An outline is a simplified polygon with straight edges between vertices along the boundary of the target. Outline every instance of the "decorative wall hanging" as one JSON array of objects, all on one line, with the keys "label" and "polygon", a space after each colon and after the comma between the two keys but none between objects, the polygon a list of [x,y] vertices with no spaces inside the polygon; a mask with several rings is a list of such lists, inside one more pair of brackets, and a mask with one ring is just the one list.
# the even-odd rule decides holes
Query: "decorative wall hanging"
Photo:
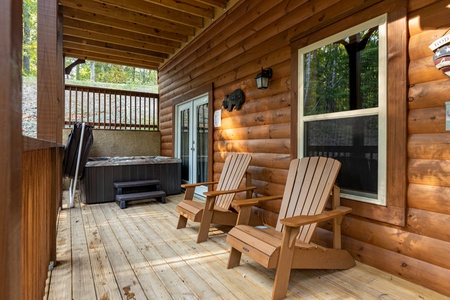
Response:
[{"label": "decorative wall hanging", "polygon": [[226,109],[230,112],[233,110],[233,106],[236,110],[239,110],[242,106],[245,100],[245,96],[243,91],[241,89],[237,89],[228,95],[226,95],[224,100],[222,104],[222,107]]},{"label": "decorative wall hanging", "polygon": [[429,47],[434,53],[433,60],[436,68],[440,70],[445,74],[450,77],[450,35],[444,35],[449,31],[447,30],[442,37],[434,41]]}]

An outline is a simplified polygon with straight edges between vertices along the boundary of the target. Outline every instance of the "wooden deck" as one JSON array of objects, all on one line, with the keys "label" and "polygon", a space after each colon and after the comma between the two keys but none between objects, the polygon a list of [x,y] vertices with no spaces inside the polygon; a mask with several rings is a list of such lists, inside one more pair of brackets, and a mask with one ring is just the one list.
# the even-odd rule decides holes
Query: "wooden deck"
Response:
[{"label": "wooden deck", "polygon": [[[208,242],[196,244],[198,225],[189,221],[186,229],[175,230],[178,217],[175,211],[175,206],[181,199],[182,195],[166,197],[167,203],[163,204],[153,201],[142,203],[131,204],[125,209],[120,209],[116,203],[110,203],[80,206],[77,202],[75,208],[61,210],[58,222],[57,255],[58,261],[49,278],[46,293],[47,299],[127,299],[134,295],[134,299],[270,299],[274,275],[274,270],[267,270],[244,256],[242,265],[230,270],[225,269],[229,248],[225,242],[226,228],[212,228]],[[346,271],[294,270],[289,284],[288,299],[449,299],[441,295],[365,265],[358,263],[356,267]]]}]

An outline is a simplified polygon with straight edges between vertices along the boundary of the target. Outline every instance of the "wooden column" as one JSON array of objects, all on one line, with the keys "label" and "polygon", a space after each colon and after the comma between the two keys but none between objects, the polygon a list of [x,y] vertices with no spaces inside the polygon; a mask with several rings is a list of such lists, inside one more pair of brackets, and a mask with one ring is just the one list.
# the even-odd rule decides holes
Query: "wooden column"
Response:
[{"label": "wooden column", "polygon": [[21,299],[21,209],[21,182],[22,166],[21,162],[22,156],[21,111],[22,94],[21,90],[22,42],[22,1],[10,0],[0,1],[0,81],[2,85],[0,95],[0,119],[3,123],[0,127],[0,195],[0,270],[1,294],[3,299]]},{"label": "wooden column", "polygon": [[38,86],[37,93],[37,138],[58,143],[62,143],[63,114],[64,106],[64,88],[62,44],[62,22],[60,17],[58,17],[58,5],[56,0],[38,0],[38,63],[37,67],[38,75],[37,82]]},{"label": "wooden column", "polygon": [[[58,14],[58,4],[57,0],[38,0],[38,57],[37,70],[38,74],[37,79],[37,138],[59,144],[63,143],[62,132],[64,121],[64,66],[62,50],[62,15]],[[61,168],[62,156],[61,152],[56,152],[53,160],[55,172],[54,184],[48,199],[52,204],[50,207],[55,207],[55,211],[51,214],[48,221],[50,225],[50,236],[55,238],[48,241],[50,246],[50,260],[56,262],[56,231],[57,209],[62,203],[62,170]]]}]

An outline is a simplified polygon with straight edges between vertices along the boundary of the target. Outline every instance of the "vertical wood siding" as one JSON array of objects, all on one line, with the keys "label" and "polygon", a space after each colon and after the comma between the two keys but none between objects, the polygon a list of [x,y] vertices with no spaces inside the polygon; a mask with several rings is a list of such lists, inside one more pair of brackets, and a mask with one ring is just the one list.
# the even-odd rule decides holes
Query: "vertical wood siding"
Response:
[{"label": "vertical wood siding", "polygon": [[[238,4],[160,70],[159,75],[161,110],[160,123],[162,144],[160,154],[170,156],[174,154],[173,112],[176,98],[198,86],[214,83],[214,110],[220,109],[223,98],[237,88],[242,88],[247,100],[240,111],[222,111],[222,127],[214,128],[213,155],[214,177],[218,179],[227,153],[250,152],[253,158],[249,169],[259,194],[270,195],[282,193],[290,159],[296,155],[296,145],[292,144],[292,134],[296,134],[291,125],[296,122],[296,116],[291,116],[291,106],[296,105],[296,91],[291,91],[291,80],[297,80],[291,71],[292,57],[289,39],[304,32],[312,32],[335,21],[371,6],[369,15],[377,16],[389,11],[394,11],[400,2],[394,0],[378,1],[243,1]],[[396,80],[408,83],[408,91],[401,91],[410,111],[402,127],[408,128],[408,142],[407,153],[396,153],[393,157],[407,159],[407,172],[408,186],[401,189],[407,189],[406,226],[402,227],[350,216],[345,219],[343,227],[344,238],[343,245],[358,260],[450,296],[447,279],[450,275],[450,235],[448,228],[450,221],[450,134],[445,131],[445,101],[450,101],[446,94],[450,87],[450,79],[435,68],[432,59],[433,54],[427,47],[433,40],[441,36],[450,26],[450,11],[446,6],[449,1],[409,0],[408,7],[409,38],[407,50],[409,57],[408,74],[398,74]],[[274,71],[268,90],[256,90],[254,77],[262,67],[271,67]],[[266,222],[273,223],[279,210],[279,202],[264,205]],[[315,240],[323,244],[329,243],[331,236],[328,230],[328,224],[323,224],[316,233]],[[391,57],[400,49],[389,49]],[[327,32],[323,30],[317,33],[322,36]]]},{"label": "vertical wood siding", "polygon": [[21,128],[21,104],[22,92],[21,88],[22,34],[21,30],[22,22],[22,1],[8,0],[0,2],[0,81],[1,85],[0,100],[0,119],[2,123],[0,130],[0,196],[0,273],[1,299],[23,299],[21,292],[21,227],[21,158],[22,151]]},{"label": "vertical wood siding", "polygon": [[22,258],[22,299],[40,299],[44,296],[45,286],[47,278],[49,264],[51,261],[56,262],[56,220],[59,196],[61,193],[61,187],[57,178],[57,171],[61,165],[61,148],[51,147],[35,147],[39,142],[26,138],[25,147],[26,151],[23,152],[22,161],[23,170],[22,181],[22,246],[21,250]]}]

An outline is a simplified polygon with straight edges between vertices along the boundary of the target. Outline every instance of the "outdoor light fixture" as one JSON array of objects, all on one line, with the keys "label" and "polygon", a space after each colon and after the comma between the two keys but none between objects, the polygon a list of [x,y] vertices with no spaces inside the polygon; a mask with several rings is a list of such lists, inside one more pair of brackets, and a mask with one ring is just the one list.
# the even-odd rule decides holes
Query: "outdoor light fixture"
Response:
[{"label": "outdoor light fixture", "polygon": [[269,80],[272,76],[272,70],[271,68],[263,69],[261,67],[261,72],[260,72],[257,74],[255,79],[256,79],[257,88],[260,89],[265,89],[267,88],[269,84]]}]

